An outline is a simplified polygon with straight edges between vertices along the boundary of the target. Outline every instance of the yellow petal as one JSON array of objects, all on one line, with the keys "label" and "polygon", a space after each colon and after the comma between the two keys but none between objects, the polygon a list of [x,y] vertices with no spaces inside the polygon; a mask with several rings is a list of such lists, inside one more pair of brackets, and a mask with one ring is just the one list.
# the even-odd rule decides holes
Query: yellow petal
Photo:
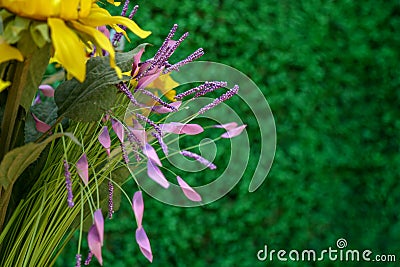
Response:
[{"label": "yellow petal", "polygon": [[106,1],[116,6],[120,6],[121,2],[116,2],[113,0],[108,0]]},{"label": "yellow petal", "polygon": [[90,14],[86,18],[78,19],[82,24],[94,27],[102,26],[103,25],[107,25],[120,24],[125,26],[134,33],[141,38],[145,38],[151,34],[151,32],[142,30],[136,23],[129,19],[125,17],[119,16],[111,16],[109,12],[106,10],[97,6],[97,5],[93,3]]},{"label": "yellow petal", "polygon": [[83,82],[85,78],[86,70],[86,65],[85,46],[80,40],[76,33],[66,26],[63,20],[55,18],[48,18],[48,24],[51,30],[51,35],[52,41],[55,51],[54,57],[56,61],[62,64],[65,69],[75,77],[78,81]]},{"label": "yellow petal", "polygon": [[172,73],[168,73],[158,77],[158,78],[148,85],[148,88],[155,88],[160,90],[166,98],[172,101],[175,101],[176,91],[171,89],[178,87],[176,86],[179,86],[179,83],[172,79],[173,78],[169,75]]},{"label": "yellow petal", "polygon": [[0,92],[1,92],[9,86],[11,85],[11,82],[7,81],[4,81],[0,79]]},{"label": "yellow petal", "polygon": [[6,43],[6,42],[0,35],[0,63],[15,59],[15,60],[22,61],[24,60],[23,56],[19,50],[17,48],[13,47]]},{"label": "yellow petal", "polygon": [[[110,65],[113,69],[114,68],[116,67],[115,62],[115,52],[113,47],[111,43],[107,37],[102,33],[95,28],[89,27],[91,26],[86,26],[74,21],[70,21],[71,25],[77,30],[81,32],[85,33],[93,38],[95,43],[101,47],[97,47],[99,52],[101,50],[99,48],[106,50],[109,53],[110,57]],[[122,76],[121,71],[119,69],[119,76],[123,77]]]}]

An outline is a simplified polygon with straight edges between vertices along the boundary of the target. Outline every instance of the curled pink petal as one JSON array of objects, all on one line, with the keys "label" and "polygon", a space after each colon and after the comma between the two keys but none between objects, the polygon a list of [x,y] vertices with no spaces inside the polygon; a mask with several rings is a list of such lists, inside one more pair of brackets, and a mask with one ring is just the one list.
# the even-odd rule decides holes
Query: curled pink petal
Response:
[{"label": "curled pink petal", "polygon": [[138,191],[134,194],[132,204],[132,208],[134,212],[137,223],[137,226],[140,228],[142,225],[142,221],[144,210],[144,204],[143,200],[142,191]]},{"label": "curled pink petal", "polygon": [[162,69],[158,69],[154,74],[147,75],[142,77],[138,80],[138,85],[137,83],[136,89],[143,89],[152,82],[160,76],[162,72]]},{"label": "curled pink petal", "polygon": [[49,85],[43,84],[44,85],[40,85],[39,88],[46,97],[54,97],[54,89],[53,87]]},{"label": "curled pink petal", "polygon": [[146,143],[142,150],[144,154],[149,160],[153,162],[159,166],[162,166],[161,162],[156,152],[152,146],[150,144]]},{"label": "curled pink petal", "polygon": [[232,138],[239,135],[246,127],[248,125],[242,125],[237,127],[233,129],[232,129],[221,135],[222,138]]},{"label": "curled pink petal", "polygon": [[196,124],[185,124],[177,122],[172,122],[170,123],[164,124],[160,124],[161,129],[166,132],[178,134],[182,134],[195,135],[200,133],[204,131],[204,130],[200,125]]},{"label": "curled pink petal", "polygon": [[104,223],[104,219],[102,214],[101,209],[97,209],[94,213],[94,224],[96,227],[97,231],[98,231],[101,244],[102,245],[103,245]]},{"label": "curled pink petal", "polygon": [[[169,113],[173,111],[170,108],[162,106],[163,105],[156,105],[158,106],[153,106],[153,111],[160,114]],[[169,103],[169,105],[174,107],[178,110],[182,103],[181,101],[177,101],[175,102]]]},{"label": "curled pink petal", "polygon": [[84,153],[81,157],[76,164],[77,172],[86,186],[88,185],[89,180],[88,167],[88,163],[86,154]]},{"label": "curled pink petal", "polygon": [[108,155],[110,155],[111,140],[109,134],[108,127],[106,126],[104,126],[102,131],[98,138],[99,141],[106,150]]},{"label": "curled pink petal", "polygon": [[138,66],[140,62],[141,57],[145,49],[144,47],[142,48],[141,48],[137,54],[133,57],[134,61],[132,65],[132,69],[131,76],[134,77],[135,77],[139,70]]},{"label": "curled pink petal", "polygon": [[88,245],[90,250],[95,256],[98,260],[101,265],[103,261],[102,258],[101,248],[103,244],[104,232],[104,219],[102,215],[102,213],[100,209],[99,209],[94,212],[94,222],[90,229],[89,228],[88,237]]},{"label": "curled pink petal", "polygon": [[43,133],[44,133],[51,129],[51,126],[47,124],[39,119],[32,113],[31,113],[35,121],[35,125],[38,132]]},{"label": "curled pink petal", "polygon": [[180,177],[178,175],[177,178],[178,183],[186,197],[190,200],[197,202],[201,201],[202,199],[200,195],[191,187]]},{"label": "curled pink petal", "polygon": [[152,263],[153,257],[149,240],[144,229],[142,227],[138,227],[136,231],[136,240],[143,255]]},{"label": "curled pink petal", "polygon": [[101,248],[102,247],[98,233],[96,229],[95,225],[92,225],[89,230],[88,235],[88,245],[91,252],[97,259],[99,262],[101,266],[103,262]]},{"label": "curled pink petal", "polygon": [[153,163],[151,159],[149,159],[147,165],[147,172],[149,177],[160,185],[165,188],[167,188],[169,187],[169,183],[161,171],[156,165],[157,164]]},{"label": "curled pink petal", "polygon": [[117,120],[113,119],[111,119],[112,125],[112,127],[117,136],[121,143],[125,142],[124,141],[124,128],[121,122]]},{"label": "curled pink petal", "polygon": [[41,103],[40,95],[38,94],[37,94],[33,102],[33,106],[34,105]]},{"label": "curled pink petal", "polygon": [[228,123],[219,125],[215,125],[212,127],[217,128],[223,128],[227,130],[227,131],[233,129],[237,127],[239,125],[235,122],[232,122]]}]

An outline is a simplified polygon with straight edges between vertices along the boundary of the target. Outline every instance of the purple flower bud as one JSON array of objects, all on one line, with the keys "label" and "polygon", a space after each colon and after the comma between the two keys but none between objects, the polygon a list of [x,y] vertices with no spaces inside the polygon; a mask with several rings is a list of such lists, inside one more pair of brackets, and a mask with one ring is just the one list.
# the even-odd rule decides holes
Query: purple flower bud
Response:
[{"label": "purple flower bud", "polygon": [[90,250],[88,254],[88,255],[84,263],[85,266],[86,264],[86,266],[90,264],[91,260],[92,260],[93,254]]},{"label": "purple flower bud", "polygon": [[144,94],[150,97],[154,100],[156,101],[163,106],[173,111],[177,111],[176,107],[173,106],[167,103],[160,98],[155,95],[151,92],[147,90],[143,89],[140,89],[139,91]]},{"label": "purple flower bud", "polygon": [[145,116],[144,116],[141,114],[137,113],[136,116],[139,119],[150,125],[156,130],[158,134],[162,136],[162,132],[160,127],[154,122]]},{"label": "purple flower bud", "polygon": [[75,267],[81,267],[82,255],[80,254],[76,254],[76,263]]},{"label": "purple flower bud", "polygon": [[130,90],[129,89],[126,84],[121,82],[122,83],[117,84],[116,86],[118,89],[120,91],[126,95],[133,105],[137,106],[141,106],[140,105],[134,97]]}]

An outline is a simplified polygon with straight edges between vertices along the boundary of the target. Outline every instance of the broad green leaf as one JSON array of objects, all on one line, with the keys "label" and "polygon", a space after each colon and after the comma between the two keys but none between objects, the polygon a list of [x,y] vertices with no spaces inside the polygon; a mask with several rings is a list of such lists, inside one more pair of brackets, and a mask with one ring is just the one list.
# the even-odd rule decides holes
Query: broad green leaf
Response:
[{"label": "broad green leaf", "polygon": [[[68,136],[71,137],[71,134],[65,133],[66,134],[59,133],[51,136],[41,143],[29,143],[23,146],[14,149],[8,152],[5,156],[0,164],[0,184],[6,191],[9,186],[13,184],[26,168],[37,159],[48,144],[57,138],[64,136]],[[76,139],[73,141],[76,142]]]},{"label": "broad green leaf", "polygon": [[[42,102],[32,106],[30,111],[42,121],[50,125],[54,124],[57,118],[57,107],[55,103],[53,98],[49,98]],[[31,114],[28,114],[25,124],[25,143],[33,142],[37,140],[43,133],[38,132],[36,128],[35,122]]]},{"label": "broad green leaf", "polygon": [[[88,122],[97,121],[101,116],[105,112],[111,108],[115,101],[117,90],[115,85],[122,81],[117,75],[114,69],[110,68],[109,63],[109,57],[95,57],[88,60],[86,78],[82,84],[75,79],[67,80],[59,86],[55,92],[55,100],[59,109],[58,112],[59,116],[64,116],[73,120],[83,122]],[[126,53],[117,53],[116,58],[117,65],[121,68],[122,72],[130,71],[133,61],[133,57],[140,49],[136,49]],[[123,79],[128,80],[130,77],[125,76]]]}]

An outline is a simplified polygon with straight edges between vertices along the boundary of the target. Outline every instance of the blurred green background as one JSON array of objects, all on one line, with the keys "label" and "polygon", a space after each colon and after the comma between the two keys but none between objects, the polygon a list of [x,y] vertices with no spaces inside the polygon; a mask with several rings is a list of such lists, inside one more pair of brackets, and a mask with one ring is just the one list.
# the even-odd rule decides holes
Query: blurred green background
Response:
[{"label": "blurred green background", "polygon": [[[269,103],[275,118],[277,130],[277,146],[275,160],[267,179],[254,194],[247,191],[260,143],[253,131],[257,132],[257,124],[251,118],[249,109],[236,98],[229,101],[247,123],[252,143],[252,161],[243,178],[229,194],[217,202],[198,208],[179,208],[165,205],[145,195],[144,225],[150,239],[154,256],[153,266],[373,266],[365,263],[339,262],[259,262],[255,254],[266,245],[271,249],[313,249],[320,251],[329,247],[336,248],[336,239],[343,238],[347,239],[349,249],[371,250],[374,254],[395,254],[400,261],[400,222],[399,218],[400,190],[400,64],[400,1],[258,1],[254,0],[240,1],[229,0],[167,1],[137,1],[140,7],[134,20],[143,28],[154,32],[146,41],[156,45],[144,55],[151,57],[174,23],[179,24],[178,36],[189,30],[190,36],[179,48],[173,59],[184,58],[200,46],[207,52],[202,59],[224,63],[244,72],[259,86]],[[104,266],[151,266],[139,251],[135,239],[135,222],[129,204],[125,200],[113,219],[105,224],[106,235],[103,250]],[[57,262],[58,266],[73,266],[78,240],[73,239]],[[196,174],[187,181],[204,181],[204,174]],[[224,166],[224,157],[218,157],[215,163]],[[133,47],[143,41],[132,36]],[[127,186],[126,190],[131,196],[136,188]],[[230,142],[221,142],[222,147]],[[115,15],[121,8],[113,10]],[[98,266],[94,259],[92,266]]]}]

